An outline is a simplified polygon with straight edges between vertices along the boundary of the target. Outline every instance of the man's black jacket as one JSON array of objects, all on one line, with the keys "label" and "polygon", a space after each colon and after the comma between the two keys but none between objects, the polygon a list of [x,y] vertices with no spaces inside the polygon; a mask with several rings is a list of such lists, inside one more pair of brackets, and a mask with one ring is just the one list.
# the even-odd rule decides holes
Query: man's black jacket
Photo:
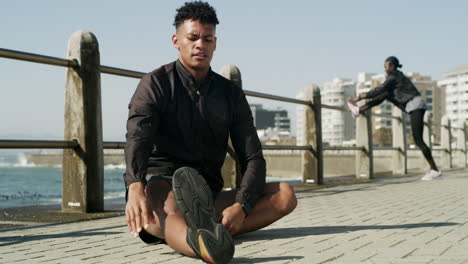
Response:
[{"label": "man's black jacket", "polygon": [[223,186],[223,179],[221,175],[221,168],[225,159],[229,135],[240,161],[243,177],[236,198],[236,202],[254,204],[263,193],[266,174],[266,166],[261,147],[254,125],[251,111],[243,91],[232,82],[210,70],[204,84],[198,85],[193,77],[177,60],[145,75],[141,80],[129,104],[125,152],[126,168],[124,179],[127,187],[134,182],[145,182],[147,173],[158,175],[172,175],[175,170],[184,166],[192,167],[200,171],[213,191],[219,192]]}]

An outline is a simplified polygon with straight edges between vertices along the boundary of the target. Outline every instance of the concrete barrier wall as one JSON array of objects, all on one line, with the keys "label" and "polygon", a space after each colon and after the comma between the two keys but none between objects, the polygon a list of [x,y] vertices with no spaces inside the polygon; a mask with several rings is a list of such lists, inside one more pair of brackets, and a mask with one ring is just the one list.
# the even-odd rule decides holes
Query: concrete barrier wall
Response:
[{"label": "concrete barrier wall", "polygon": [[[42,166],[47,167],[54,167],[62,165],[62,159],[63,155],[62,152],[38,153],[34,153],[28,152],[23,154],[26,159],[26,163],[30,165]],[[125,164],[125,161],[123,153],[104,153],[104,165],[120,165]]]},{"label": "concrete barrier wall", "polygon": [[[300,151],[292,153],[286,153],[279,151],[275,153],[274,151],[265,151],[265,157],[267,164],[267,176],[278,178],[299,178],[302,174],[302,155]],[[324,171],[325,177],[336,177],[354,175],[355,167],[355,155],[353,151],[337,151],[333,153],[325,152],[324,159]],[[58,152],[56,153],[26,153],[25,156],[28,164],[34,164],[40,166],[47,166],[51,167],[61,165],[62,159],[62,154]],[[374,151],[374,169],[376,173],[392,171],[392,151]],[[408,169],[412,170],[417,169],[429,169],[427,163],[419,150],[410,150],[408,153]],[[125,164],[123,153],[104,153],[104,165],[120,165]],[[233,165],[229,162],[233,160],[227,155],[227,161],[223,169],[223,175],[227,175],[228,173],[233,171]],[[433,151],[434,158],[437,164],[441,164],[440,151]],[[465,155],[454,155],[458,159],[463,159]],[[224,181],[228,181],[227,177]]]}]

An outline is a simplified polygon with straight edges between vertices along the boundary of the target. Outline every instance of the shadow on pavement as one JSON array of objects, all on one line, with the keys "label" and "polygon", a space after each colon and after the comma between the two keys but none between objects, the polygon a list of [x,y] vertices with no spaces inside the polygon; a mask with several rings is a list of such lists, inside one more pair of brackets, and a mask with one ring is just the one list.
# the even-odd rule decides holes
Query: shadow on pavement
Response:
[{"label": "shadow on pavement", "polygon": [[305,257],[303,256],[281,256],[277,257],[273,257],[253,258],[247,258],[243,257],[239,258],[233,258],[230,263],[259,263],[277,261],[289,261],[302,259]]},{"label": "shadow on pavement", "polygon": [[119,226],[114,226],[84,230],[70,232],[53,234],[35,235],[28,235],[12,236],[0,237],[0,247],[12,245],[26,242],[46,239],[65,238],[76,237],[99,236],[111,235],[122,234],[122,231],[112,232],[99,232],[103,230],[119,228],[123,227],[123,225],[117,225]]},{"label": "shadow on pavement", "polygon": [[459,223],[449,222],[435,222],[433,223],[421,223],[413,224],[391,225],[377,225],[355,226],[329,226],[307,227],[287,228],[283,228],[260,230],[250,233],[238,236],[235,240],[236,244],[239,244],[246,241],[277,239],[286,239],[313,235],[334,234],[365,230],[395,229],[405,229],[422,228],[460,225]]}]

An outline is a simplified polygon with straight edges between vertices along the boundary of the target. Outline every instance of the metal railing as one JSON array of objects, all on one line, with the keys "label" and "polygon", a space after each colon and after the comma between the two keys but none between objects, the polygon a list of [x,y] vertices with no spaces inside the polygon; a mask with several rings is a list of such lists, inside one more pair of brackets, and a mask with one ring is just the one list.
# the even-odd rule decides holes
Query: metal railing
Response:
[{"label": "metal railing", "polygon": [[[79,67],[78,61],[42,55],[7,49],[0,48],[0,57],[37,63],[64,67],[75,68]],[[51,141],[43,140],[39,141],[23,140],[14,140],[15,144],[9,142],[4,140],[0,140],[0,148],[28,148],[32,149],[39,148],[70,148],[71,144],[65,141],[63,141],[61,146],[58,141]],[[312,106],[312,102],[297,99],[244,90],[244,93],[249,96],[297,104]],[[141,79],[146,73],[124,69],[101,65],[100,68],[101,73]],[[296,146],[292,145],[272,146],[264,145],[264,149],[312,150],[310,146]],[[125,142],[103,142],[103,147],[107,149],[123,149],[125,145]]]},{"label": "metal railing", "polygon": [[[0,57],[37,63],[72,68],[77,68],[80,66],[77,60],[66,59],[14,50],[0,48]],[[76,148],[79,144],[75,141],[62,141],[40,140],[0,140],[0,148],[22,148],[37,149],[41,148],[60,149]],[[313,108],[313,102],[302,100],[245,90],[244,93],[248,96],[290,103],[306,105]],[[119,68],[101,65],[100,68],[101,73],[133,78],[142,78],[146,73]],[[277,145],[264,145],[263,148],[273,150],[305,150],[314,151],[311,146]],[[325,146],[322,150],[359,150],[364,151],[365,149],[361,147],[345,146]],[[125,146],[125,142],[103,142],[104,149],[123,149]],[[322,104],[321,105],[322,108],[346,112],[349,110],[344,107]],[[385,114],[372,113],[373,117],[381,117],[401,120],[402,117]],[[373,150],[387,150],[402,151],[401,148],[387,147],[374,147]],[[432,123],[432,126],[447,127],[449,126],[436,123]],[[454,130],[465,130],[464,128],[454,127],[450,128]],[[465,150],[453,148],[452,151],[463,151]],[[410,150],[418,150],[414,149],[407,148]],[[437,151],[441,149],[433,149]]]},{"label": "metal railing", "polygon": [[47,140],[0,140],[0,149],[73,149],[78,147],[79,143],[76,141],[69,141]]},{"label": "metal railing", "polygon": [[[323,149],[325,151],[347,150],[356,150],[365,152],[367,148],[355,146],[324,146]],[[328,105],[326,104],[321,104],[321,108],[326,109],[339,111],[344,112],[349,112],[349,110],[347,108],[339,106]]]},{"label": "metal railing", "polygon": [[[322,109],[328,109],[337,111],[348,112],[348,109],[344,107],[322,104],[321,99],[320,92],[317,88],[314,92],[312,101],[296,99],[252,91],[244,90],[245,95],[254,97],[307,106],[313,113],[312,126],[315,126],[315,135],[310,138],[314,138],[312,144],[309,140],[307,144],[303,146],[297,145],[262,145],[263,149],[268,150],[295,150],[308,151],[313,154],[315,161],[314,182],[318,184],[323,183],[323,151],[353,150],[367,157],[368,161],[368,177],[372,177],[373,172],[372,168],[373,164],[372,153],[373,150],[383,150],[398,151],[405,156],[405,169],[406,167],[406,150],[408,149],[406,145],[397,147],[374,147],[372,143],[371,122],[371,116],[395,119],[404,124],[402,116],[397,116],[385,114],[370,113],[365,115],[367,130],[367,138],[369,139],[366,144],[355,146],[323,146],[322,138],[321,119],[321,113]],[[76,59],[65,59],[13,50],[0,48],[0,57],[68,68],[77,71],[81,69],[80,61]],[[0,148],[25,149],[51,149],[78,150],[80,146],[79,140],[0,140]],[[102,65],[97,65],[96,72],[138,79],[142,78],[146,73]],[[450,156],[450,167],[451,163],[452,152],[456,152],[467,153],[465,149],[460,147],[455,148],[451,148],[450,144],[452,139],[451,130],[457,130],[465,132],[466,128],[460,128],[450,127],[450,121],[447,125],[433,123],[428,127],[439,126],[443,129],[448,130],[448,147],[436,148],[432,149],[437,151],[442,150]],[[125,142],[106,142],[102,142],[102,149],[125,149]],[[362,175],[357,169],[356,175]],[[303,177],[307,173],[303,171]],[[304,182],[310,182],[303,179]]]},{"label": "metal railing", "polygon": [[[85,52],[84,56],[79,59],[66,59],[14,50],[0,48],[0,57],[11,59],[56,66],[72,69],[77,73],[82,71],[80,63],[84,59],[83,63],[97,68],[98,74],[109,74],[126,77],[141,79],[147,73],[113,67],[93,64],[94,56],[99,56],[99,52],[93,50]],[[0,140],[0,149],[4,148],[13,149],[60,149],[76,151],[80,153],[78,156],[82,157],[83,153],[78,139],[72,140]],[[102,189],[95,188],[100,194],[94,197],[92,201],[85,202],[88,196],[87,186],[81,186],[84,182],[80,182],[80,187],[79,194],[75,195],[70,194],[67,198],[63,197],[62,206],[65,210],[75,211],[71,206],[82,203],[69,201],[75,197],[81,197],[83,203],[90,205],[82,207],[79,211],[84,211],[95,210],[99,211],[103,209],[103,198]],[[93,167],[93,173],[99,174],[96,165],[98,161],[93,165],[82,164],[85,160],[76,160],[75,156],[71,156],[67,151],[67,159],[64,152],[64,165],[66,161],[73,162],[73,165],[67,165],[67,169],[64,168],[63,177],[63,189],[67,185],[69,191],[76,180],[80,181],[80,179],[73,179],[73,170],[82,166],[89,166]],[[249,96],[290,103],[305,105],[311,107],[315,106],[309,101],[244,90],[245,95]],[[321,155],[310,145],[303,146],[291,145],[264,145],[262,149],[271,150],[296,150],[309,151],[316,157]],[[125,149],[125,142],[104,142],[100,144],[103,149]],[[94,176],[92,182],[85,180],[84,184],[89,185],[97,184],[102,186],[100,180],[103,174]],[[90,69],[86,68],[84,74],[89,74]],[[69,50],[68,54],[72,54],[77,50]],[[65,170],[71,171],[65,176]],[[67,78],[69,78],[70,71],[67,71]],[[83,47],[80,43],[78,49]],[[79,78],[88,78],[82,77],[80,72]],[[314,182],[320,183],[321,179]],[[79,177],[87,177],[85,174]],[[74,39],[75,33],[70,40]],[[96,155],[97,151],[90,156]],[[74,40],[80,42],[79,38]],[[92,33],[90,39],[93,38]],[[99,91],[98,96],[101,96]],[[91,146],[95,143],[90,143]],[[95,83],[90,85],[97,85]]]},{"label": "metal railing", "polygon": [[[37,63],[58,66],[70,68],[78,68],[80,63],[76,60],[65,59],[37,54],[13,50],[0,48],[0,57]],[[133,78],[139,78],[143,77],[146,73],[129,70],[112,67],[101,65],[100,68],[101,73],[103,73]]]},{"label": "metal railing", "polygon": [[[19,51],[0,48],[0,57],[11,59],[69,68],[79,69],[80,66],[78,60],[72,59],[66,59]],[[79,147],[78,140],[70,141],[34,140],[0,140],[0,149],[5,148],[12,149],[16,148],[29,149],[74,149]],[[244,93],[248,96],[284,102],[305,105],[313,108],[312,102],[308,101],[285,97],[245,90]],[[147,73],[101,65],[99,65],[99,69],[100,73],[110,74],[120,76],[140,79]],[[318,152],[312,146],[282,145],[262,145],[263,149],[268,150],[301,150],[311,152],[315,157],[319,156]],[[102,144],[103,149],[125,149],[125,142],[104,142]],[[323,174],[316,180],[317,184],[322,182]]]}]

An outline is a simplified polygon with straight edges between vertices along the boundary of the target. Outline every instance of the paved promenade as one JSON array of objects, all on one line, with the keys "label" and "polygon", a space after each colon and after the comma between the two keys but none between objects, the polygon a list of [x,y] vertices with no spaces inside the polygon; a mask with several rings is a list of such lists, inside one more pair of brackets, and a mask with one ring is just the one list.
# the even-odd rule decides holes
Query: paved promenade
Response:
[{"label": "paved promenade", "polygon": [[[269,227],[259,231],[237,237],[236,242],[236,251],[232,263],[395,263],[468,263],[468,170],[447,172],[443,180],[423,182],[416,177],[383,178],[369,183],[349,184],[302,192],[298,193],[298,207],[292,214]],[[201,261],[185,257],[175,253],[165,245],[147,246],[138,239],[132,238],[128,232],[123,215],[110,218],[66,224],[42,226],[34,226],[0,231],[0,263],[201,263]]]}]

